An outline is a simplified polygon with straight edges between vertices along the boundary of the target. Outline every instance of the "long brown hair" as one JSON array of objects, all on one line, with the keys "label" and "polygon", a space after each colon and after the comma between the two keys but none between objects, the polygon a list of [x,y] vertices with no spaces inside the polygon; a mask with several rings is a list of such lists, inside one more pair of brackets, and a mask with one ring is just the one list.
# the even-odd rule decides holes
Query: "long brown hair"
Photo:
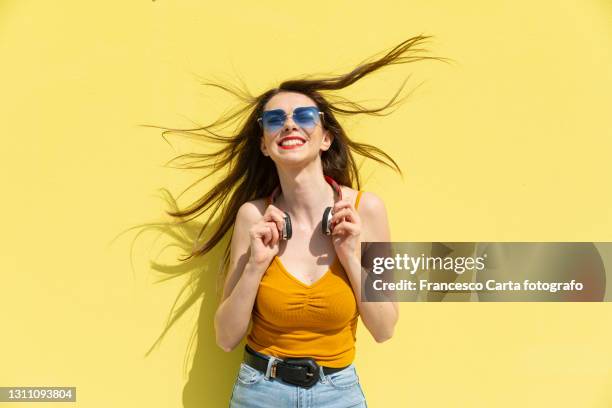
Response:
[{"label": "long brown hair", "polygon": [[[333,135],[332,145],[321,156],[324,175],[329,175],[340,184],[361,189],[361,183],[358,168],[353,153],[376,161],[402,174],[401,169],[391,157],[376,146],[351,140],[337,120],[335,115],[344,116],[362,114],[385,116],[407,98],[398,98],[405,85],[405,81],[390,100],[382,106],[375,108],[368,108],[331,92],[346,88],[368,75],[384,67],[428,59],[444,61],[448,59],[418,54],[424,50],[417,47],[432,37],[419,35],[402,42],[379,58],[365,60],[350,72],[343,75],[328,77],[307,76],[282,82],[279,86],[256,96],[251,95],[248,91],[233,86],[214,83],[203,83],[227,91],[241,102],[235,109],[208,125],[192,129],[176,129],[154,126],[149,126],[165,130],[162,135],[173,133],[199,139],[208,144],[219,144],[221,148],[211,153],[192,153],[176,156],[165,165],[181,169],[206,170],[207,174],[188,187],[181,195],[198,183],[222,170],[227,171],[215,186],[184,209],[179,209],[174,198],[165,190],[165,200],[175,210],[165,211],[168,215],[176,219],[175,227],[188,222],[210,210],[212,215],[207,217],[192,243],[190,254],[178,260],[185,262],[208,253],[220,243],[233,226],[238,210],[243,203],[269,195],[279,183],[278,173],[272,160],[260,152],[260,141],[262,131],[257,121],[266,103],[275,95],[282,92],[297,92],[310,97],[324,114],[323,126]],[[155,347],[172,325],[202,294],[195,290],[176,311],[172,307],[166,327],[148,353]],[[225,274],[229,261],[229,242],[224,249],[220,276]],[[181,291],[180,296],[188,285],[193,285],[195,277],[189,281]],[[209,237],[203,242],[199,242],[205,231]],[[181,275],[187,270],[179,270],[173,277]],[[214,214],[218,217],[209,231]],[[235,131],[226,132],[232,125]]]}]

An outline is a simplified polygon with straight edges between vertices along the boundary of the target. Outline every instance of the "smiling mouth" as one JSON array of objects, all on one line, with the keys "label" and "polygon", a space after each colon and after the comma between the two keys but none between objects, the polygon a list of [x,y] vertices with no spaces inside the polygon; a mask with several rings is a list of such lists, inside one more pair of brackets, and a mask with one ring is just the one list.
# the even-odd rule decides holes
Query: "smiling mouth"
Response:
[{"label": "smiling mouth", "polygon": [[293,149],[297,147],[303,146],[306,142],[304,139],[297,137],[289,137],[279,141],[281,142],[277,145],[282,149]]}]

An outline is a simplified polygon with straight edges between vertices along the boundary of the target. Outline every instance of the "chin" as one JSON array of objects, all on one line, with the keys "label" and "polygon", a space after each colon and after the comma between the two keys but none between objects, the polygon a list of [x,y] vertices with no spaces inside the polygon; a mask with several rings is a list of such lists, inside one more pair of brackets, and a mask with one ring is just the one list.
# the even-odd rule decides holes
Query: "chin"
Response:
[{"label": "chin", "polygon": [[274,162],[278,165],[284,166],[299,167],[305,167],[309,164],[315,161],[317,156],[307,155],[302,154],[298,155],[283,155],[280,157],[275,157]]}]

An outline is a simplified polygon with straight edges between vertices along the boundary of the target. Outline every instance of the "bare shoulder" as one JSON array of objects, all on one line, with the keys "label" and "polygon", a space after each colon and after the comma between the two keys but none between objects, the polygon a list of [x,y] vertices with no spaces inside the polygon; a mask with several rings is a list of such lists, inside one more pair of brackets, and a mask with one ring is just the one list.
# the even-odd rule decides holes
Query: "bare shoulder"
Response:
[{"label": "bare shoulder", "polygon": [[360,214],[371,215],[375,217],[377,213],[378,214],[385,211],[385,204],[382,198],[376,194],[368,191],[364,191],[361,196],[358,211],[359,209]]},{"label": "bare shoulder", "polygon": [[236,222],[240,222],[248,224],[252,224],[262,217],[265,212],[265,198],[245,202],[241,205],[236,216]]},{"label": "bare shoulder", "polygon": [[[385,205],[383,200],[379,196],[372,192],[362,190],[362,192],[358,206],[358,213],[361,215],[366,214],[376,214],[385,209]],[[352,188],[346,186],[342,186],[343,197],[354,205],[356,201],[359,191]]]}]

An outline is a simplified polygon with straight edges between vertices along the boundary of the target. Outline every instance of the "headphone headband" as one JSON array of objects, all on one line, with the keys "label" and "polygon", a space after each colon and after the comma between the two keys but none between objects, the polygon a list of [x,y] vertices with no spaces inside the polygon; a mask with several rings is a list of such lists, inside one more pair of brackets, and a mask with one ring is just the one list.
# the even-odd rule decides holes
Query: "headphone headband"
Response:
[{"label": "headphone headband", "polygon": [[342,200],[342,192],[340,187],[336,181],[332,178],[330,176],[324,175],[325,180],[332,186],[337,193],[340,200]]}]

